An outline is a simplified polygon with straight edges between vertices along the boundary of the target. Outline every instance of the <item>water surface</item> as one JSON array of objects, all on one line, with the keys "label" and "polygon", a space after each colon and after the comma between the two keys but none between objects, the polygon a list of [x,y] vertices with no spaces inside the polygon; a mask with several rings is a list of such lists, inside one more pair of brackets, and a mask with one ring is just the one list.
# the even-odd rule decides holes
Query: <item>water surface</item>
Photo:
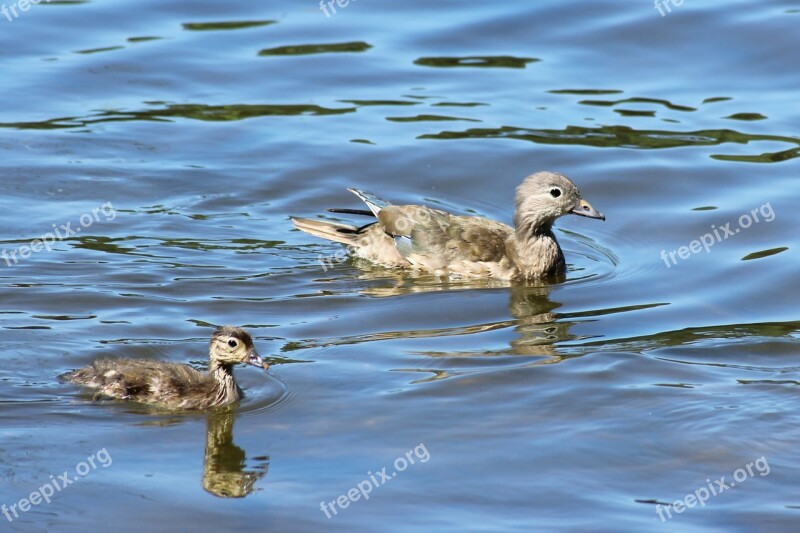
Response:
[{"label": "water surface", "polygon": [[[299,531],[755,530],[789,529],[800,520],[797,394],[800,375],[798,292],[798,58],[798,6],[787,0],[717,2],[691,0],[662,16],[651,2],[395,2],[353,1],[327,16],[315,1],[229,2],[121,1],[41,3],[0,24],[5,105],[0,107],[0,245],[1,345],[0,448],[3,453],[0,504],[12,505],[103,449],[112,459],[4,525],[18,531],[241,529]],[[360,207],[345,187],[367,188],[397,203],[419,203],[511,222],[513,190],[525,175],[545,168],[570,175],[607,222],[567,216],[556,227],[570,267],[565,282],[516,285],[407,276],[341,261],[325,271],[319,262],[339,249],[292,229],[288,215],[315,216],[329,207]],[[215,413],[168,415],[121,403],[98,403],[55,376],[99,357],[138,357],[204,364],[211,327],[220,324],[244,325],[273,365],[267,375],[243,367],[236,373],[248,396],[236,409]],[[416,462],[335,514],[320,509],[385,467],[390,474],[408,451]],[[736,486],[662,521],[657,511],[725,476],[725,484],[749,464],[751,471]],[[35,254],[22,251],[33,239],[58,229],[63,237]],[[704,251],[691,244],[722,226],[733,233]]]}]

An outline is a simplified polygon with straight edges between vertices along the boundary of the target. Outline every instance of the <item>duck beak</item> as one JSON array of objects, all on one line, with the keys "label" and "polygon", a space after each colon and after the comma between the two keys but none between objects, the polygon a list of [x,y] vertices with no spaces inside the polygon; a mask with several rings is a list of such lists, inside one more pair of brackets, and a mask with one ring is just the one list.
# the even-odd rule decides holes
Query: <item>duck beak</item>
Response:
[{"label": "duck beak", "polygon": [[574,214],[587,217],[596,219],[605,220],[605,216],[601,213],[593,208],[588,202],[580,198],[576,205],[570,212]]},{"label": "duck beak", "polygon": [[247,357],[243,362],[246,364],[258,367],[266,370],[269,366],[269,364],[265,362],[255,349],[251,348],[247,353]]}]

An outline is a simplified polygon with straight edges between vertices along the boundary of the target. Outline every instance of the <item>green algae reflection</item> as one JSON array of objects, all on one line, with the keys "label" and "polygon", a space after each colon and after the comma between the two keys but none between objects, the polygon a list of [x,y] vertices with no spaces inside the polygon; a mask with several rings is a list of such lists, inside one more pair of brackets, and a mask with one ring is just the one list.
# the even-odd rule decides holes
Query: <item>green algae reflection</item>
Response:
[{"label": "green algae reflection", "polygon": [[414,61],[414,64],[429,67],[449,68],[458,67],[499,68],[515,68],[520,69],[525,68],[527,64],[540,61],[539,59],[531,58],[508,56],[469,56],[465,57],[423,57]]},{"label": "green algae reflection", "polygon": [[186,23],[182,24],[183,30],[194,31],[208,31],[231,30],[244,29],[269,25],[277,23],[277,20],[261,20],[257,21],[231,21],[215,22],[193,23]]},{"label": "green algae reflection", "polygon": [[279,56],[306,55],[328,53],[350,53],[363,52],[373,47],[366,42],[356,41],[352,42],[325,44],[317,44],[299,45],[283,46],[261,50],[258,54],[260,56]]},{"label": "green algae reflection", "polygon": [[787,250],[788,250],[788,247],[778,247],[748,254],[740,260],[745,261],[763,258],[778,254]]},{"label": "green algae reflection", "polygon": [[706,130],[683,132],[664,130],[640,130],[618,125],[609,125],[598,127],[569,126],[563,129],[537,129],[506,126],[495,128],[473,128],[461,131],[442,131],[438,133],[419,135],[417,139],[455,140],[466,139],[512,139],[550,145],[569,145],[645,149],[657,149],[700,146],[713,146],[727,144],[739,144],[748,145],[759,141],[778,142],[792,145],[788,150],[751,155],[726,155],[715,154],[708,156],[713,159],[742,162],[765,163],[779,162],[800,157],[800,138],[775,135],[750,134],[728,129]]},{"label": "green algae reflection", "polygon": [[[208,121],[232,121],[269,116],[292,116],[309,115],[314,116],[333,115],[356,112],[356,107],[330,108],[308,104],[237,104],[216,106],[201,104],[170,104],[151,109],[134,111],[113,110],[100,112],[86,117],[65,117],[35,122],[22,122],[0,123],[0,128],[46,130],[65,129],[83,127],[101,123],[135,121],[168,122],[180,118]],[[150,103],[156,105],[155,101]]]}]

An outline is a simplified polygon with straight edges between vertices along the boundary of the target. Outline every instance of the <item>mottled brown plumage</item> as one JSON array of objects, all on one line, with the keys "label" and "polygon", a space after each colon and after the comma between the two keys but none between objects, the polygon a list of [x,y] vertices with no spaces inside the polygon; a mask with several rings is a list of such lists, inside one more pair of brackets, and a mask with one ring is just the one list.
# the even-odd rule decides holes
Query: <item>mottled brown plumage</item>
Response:
[{"label": "mottled brown plumage", "polygon": [[583,200],[577,187],[565,176],[552,172],[539,172],[526,177],[517,189],[514,227],[482,217],[453,215],[444,211],[418,205],[395,206],[365,191],[349,189],[366,203],[370,211],[332,208],[332,212],[371,215],[378,221],[359,228],[354,226],[313,219],[293,218],[295,226],[305,232],[326,239],[345,244],[353,255],[390,268],[407,268],[453,277],[515,279],[536,279],[563,272],[566,266],[563,254],[551,227],[557,218],[569,213],[604,220],[604,216]]},{"label": "mottled brown plumage", "polygon": [[100,359],[88,366],[62,375],[62,379],[97,390],[97,395],[150,404],[172,409],[201,409],[229,404],[237,401],[244,395],[233,378],[232,368],[235,363],[243,363],[264,368],[268,368],[253,346],[252,338],[244,329],[228,326],[216,328],[209,345],[210,372],[201,373],[188,365],[168,362],[142,359]]}]

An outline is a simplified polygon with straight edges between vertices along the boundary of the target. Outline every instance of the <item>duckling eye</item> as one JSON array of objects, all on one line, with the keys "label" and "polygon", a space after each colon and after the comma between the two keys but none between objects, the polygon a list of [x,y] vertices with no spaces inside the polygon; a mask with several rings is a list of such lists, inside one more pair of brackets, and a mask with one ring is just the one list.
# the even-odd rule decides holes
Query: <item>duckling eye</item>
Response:
[{"label": "duckling eye", "polygon": [[558,198],[560,195],[561,197],[562,192],[561,190],[557,188],[554,188],[550,190],[550,193],[553,198]]},{"label": "duckling eye", "polygon": [[237,346],[237,342],[234,340],[232,339],[228,341],[228,345],[232,348],[234,348]]}]

